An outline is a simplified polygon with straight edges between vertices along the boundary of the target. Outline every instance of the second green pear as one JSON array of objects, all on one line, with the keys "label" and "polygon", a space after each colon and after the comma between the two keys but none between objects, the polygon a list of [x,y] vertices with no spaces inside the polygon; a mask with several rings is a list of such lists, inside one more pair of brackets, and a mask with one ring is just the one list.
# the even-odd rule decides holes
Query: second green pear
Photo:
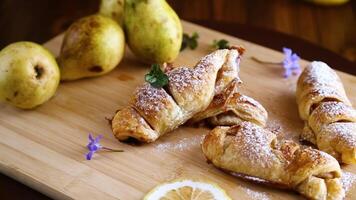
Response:
[{"label": "second green pear", "polygon": [[124,23],[124,27],[129,47],[137,57],[144,62],[149,63],[154,63],[173,62],[178,55],[179,54],[182,41],[182,25],[177,15],[165,0],[125,0]]},{"label": "second green pear", "polygon": [[116,67],[123,57],[125,45],[125,40],[123,31],[119,25],[113,20],[111,18],[100,15],[90,15],[92,16],[85,17],[73,23],[66,32],[62,45],[60,54],[58,61],[61,72],[61,80],[74,80],[89,77],[99,76],[107,73]]},{"label": "second green pear", "polygon": [[124,4],[124,0],[101,0],[101,3],[99,9],[99,14],[109,17],[116,21],[121,27],[123,23]]}]

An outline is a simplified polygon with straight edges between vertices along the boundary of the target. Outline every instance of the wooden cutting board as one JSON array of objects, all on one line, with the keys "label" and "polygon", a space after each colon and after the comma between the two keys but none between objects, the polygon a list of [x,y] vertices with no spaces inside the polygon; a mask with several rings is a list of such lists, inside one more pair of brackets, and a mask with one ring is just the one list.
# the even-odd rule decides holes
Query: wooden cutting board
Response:
[{"label": "wooden cutting board", "polygon": [[[144,82],[144,74],[148,72],[149,66],[139,63],[127,48],[125,58],[113,72],[101,77],[61,83],[56,95],[48,102],[34,110],[28,111],[20,110],[5,104],[0,104],[0,171],[31,187],[56,199],[119,199],[123,200],[140,199],[153,187],[160,183],[177,178],[194,178],[214,181],[224,188],[233,199],[298,199],[303,198],[292,191],[284,191],[243,181],[222,172],[207,164],[200,148],[200,142],[208,130],[201,128],[182,127],[171,133],[166,135],[153,144],[138,146],[132,146],[120,143],[113,137],[107,118],[111,118],[116,110],[126,105],[135,87]],[[303,124],[298,115],[295,99],[295,90],[296,76],[285,80],[282,76],[282,68],[278,65],[261,64],[251,59],[251,55],[267,61],[281,61],[283,57],[282,53],[183,21],[184,31],[188,33],[198,32],[200,36],[198,48],[194,51],[186,50],[181,53],[174,66],[193,65],[203,56],[209,53],[209,46],[214,39],[227,39],[232,44],[244,45],[247,51],[242,61],[240,77],[244,82],[241,91],[261,102],[269,112],[268,129],[277,130],[280,138],[288,138],[296,140],[302,129]],[[85,160],[88,133],[103,134],[102,144],[108,147],[126,150],[122,153],[101,152],[90,161]],[[347,191],[347,199],[356,199],[356,166],[343,166]],[[338,71],[351,102],[356,106],[356,77]],[[54,54],[58,55],[63,35],[60,35],[45,44]],[[307,62],[302,60],[301,64],[305,66]]]}]

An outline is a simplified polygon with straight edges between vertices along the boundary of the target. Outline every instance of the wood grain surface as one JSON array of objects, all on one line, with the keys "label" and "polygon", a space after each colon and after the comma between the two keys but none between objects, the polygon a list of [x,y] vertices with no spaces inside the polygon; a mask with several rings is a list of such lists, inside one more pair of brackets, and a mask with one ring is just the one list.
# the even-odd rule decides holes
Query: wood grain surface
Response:
[{"label": "wood grain surface", "polygon": [[[0,104],[0,171],[5,174],[55,199],[120,199],[124,200],[139,199],[154,186],[165,181],[186,177],[214,181],[222,187],[235,199],[301,199],[299,195],[293,192],[279,190],[243,181],[218,170],[207,163],[200,149],[200,142],[208,130],[203,128],[181,127],[152,144],[139,146],[132,146],[120,143],[113,137],[109,124],[105,118],[112,117],[116,110],[126,105],[135,87],[142,83],[144,75],[148,70],[148,66],[140,63],[127,49],[124,60],[113,72],[101,77],[62,83],[55,96],[50,101],[34,110],[26,111],[17,109],[5,104]],[[201,37],[198,49],[194,51],[184,50],[174,64],[176,66],[193,65],[203,56],[209,53],[209,45],[213,39],[226,38],[233,44],[243,44],[247,50],[242,61],[240,76],[244,82],[241,91],[261,102],[269,112],[268,129],[277,130],[279,137],[297,140],[303,124],[298,115],[295,99],[295,84],[297,77],[286,79],[282,78],[282,68],[278,65],[264,65],[251,60],[251,55],[267,61],[282,61],[283,55],[279,52],[189,23],[183,22],[185,32],[199,31]],[[85,159],[88,132],[105,135],[102,141],[104,146],[126,150],[122,153],[112,153],[104,152],[97,154],[91,162]],[[345,86],[346,91],[352,103],[356,105],[356,77],[338,71]],[[62,37],[59,36],[45,44],[57,56]],[[342,166],[352,179],[356,177],[356,166]],[[347,199],[356,199],[355,184],[348,188]],[[307,60],[300,63],[305,67]]]}]

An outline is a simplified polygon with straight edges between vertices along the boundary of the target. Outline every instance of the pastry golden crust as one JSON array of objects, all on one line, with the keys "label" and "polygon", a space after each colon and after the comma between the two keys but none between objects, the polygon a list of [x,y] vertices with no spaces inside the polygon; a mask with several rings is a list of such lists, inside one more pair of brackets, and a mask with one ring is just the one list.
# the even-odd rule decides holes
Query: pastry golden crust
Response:
[{"label": "pastry golden crust", "polygon": [[[238,65],[240,57],[238,50],[234,49],[225,49],[223,50],[217,50],[201,59],[194,68],[176,68],[167,72],[169,80],[168,86],[164,88],[155,88],[147,83],[137,89],[130,103],[129,107],[117,112],[112,123],[112,128],[115,136],[121,141],[125,140],[131,137],[143,142],[153,142],[164,134],[171,131],[187,121],[197,113],[207,108],[218,90],[225,88],[233,79],[238,77]],[[137,123],[137,121],[142,121],[143,118],[146,123]],[[134,133],[133,130],[140,130]],[[125,123],[120,121],[126,121]]]},{"label": "pastry golden crust", "polygon": [[237,51],[235,51],[227,56],[227,60],[226,61],[222,67],[222,69],[218,72],[216,81],[215,86],[215,94],[219,94],[220,93],[234,80],[238,83],[240,84],[242,82],[239,77],[238,75],[239,71],[239,64],[240,60],[239,59],[237,60],[235,59],[236,55],[234,54],[239,53],[241,56],[244,50],[245,49],[237,48]]},{"label": "pastry golden crust", "polygon": [[183,117],[183,113],[172,97],[162,88],[153,88],[150,84],[146,83],[137,89],[131,103],[131,105],[148,123],[157,133],[162,133],[170,131],[180,124]]},{"label": "pastry golden crust", "polygon": [[321,150],[330,154],[343,163],[352,164],[356,163],[356,111],[352,108],[351,104],[346,95],[342,84],[336,73],[324,63],[320,62],[312,62],[302,73],[298,80],[296,96],[299,109],[299,113],[302,119],[305,120],[305,127],[300,139],[306,140],[316,145]]},{"label": "pastry golden crust", "polygon": [[209,123],[215,126],[230,126],[238,124],[243,121],[249,121],[256,124],[261,126],[265,126],[268,116],[267,112],[263,106],[258,102],[253,99],[238,92],[237,89],[240,83],[239,79],[234,79],[222,92],[215,95],[213,99],[208,108],[203,111],[196,114],[189,122],[194,123],[206,119],[207,119]]},{"label": "pastry golden crust", "polygon": [[119,110],[115,116],[112,121],[112,127],[114,135],[117,139],[122,140],[126,140],[132,137],[136,138],[141,141],[148,141],[146,142],[154,141],[159,137],[158,132],[154,131],[146,121],[146,120],[139,115],[136,110],[130,107],[126,107],[120,110]]},{"label": "pastry golden crust", "polygon": [[341,170],[337,161],[331,156],[321,151],[310,148],[304,148],[298,144],[291,141],[278,141],[274,134],[250,122],[243,122],[238,125],[230,127],[217,127],[208,134],[203,141],[202,146],[203,152],[207,159],[217,167],[228,171],[259,178],[264,180],[271,184],[277,184],[295,190],[309,198],[314,199],[341,199],[345,196],[339,179],[341,175]]},{"label": "pastry golden crust", "polygon": [[319,103],[326,101],[336,101],[345,103],[347,105],[351,105],[351,104],[347,97],[340,79],[334,71],[328,66],[322,62],[313,61],[309,66],[304,69],[299,78],[297,84],[296,97],[297,99],[300,117],[304,120],[307,120],[313,109],[317,107]]}]

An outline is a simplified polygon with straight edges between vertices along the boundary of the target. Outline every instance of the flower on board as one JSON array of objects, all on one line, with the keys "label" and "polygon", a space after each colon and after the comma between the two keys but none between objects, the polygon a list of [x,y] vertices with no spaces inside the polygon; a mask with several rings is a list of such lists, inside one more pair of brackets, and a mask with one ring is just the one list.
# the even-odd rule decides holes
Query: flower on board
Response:
[{"label": "flower on board", "polygon": [[113,152],[123,152],[123,150],[117,150],[105,147],[104,147],[100,144],[100,140],[101,140],[103,136],[101,135],[99,135],[95,138],[93,137],[91,133],[90,132],[88,137],[89,139],[89,143],[87,144],[87,148],[89,151],[86,155],[86,159],[89,160],[91,160],[94,154],[95,153],[100,150],[105,150]]},{"label": "flower on board", "polygon": [[290,48],[283,47],[284,59],[282,63],[284,70],[284,75],[282,75],[286,78],[290,77],[291,75],[295,75],[299,74],[301,70],[300,67],[299,62],[300,58],[295,52],[294,54]]}]

